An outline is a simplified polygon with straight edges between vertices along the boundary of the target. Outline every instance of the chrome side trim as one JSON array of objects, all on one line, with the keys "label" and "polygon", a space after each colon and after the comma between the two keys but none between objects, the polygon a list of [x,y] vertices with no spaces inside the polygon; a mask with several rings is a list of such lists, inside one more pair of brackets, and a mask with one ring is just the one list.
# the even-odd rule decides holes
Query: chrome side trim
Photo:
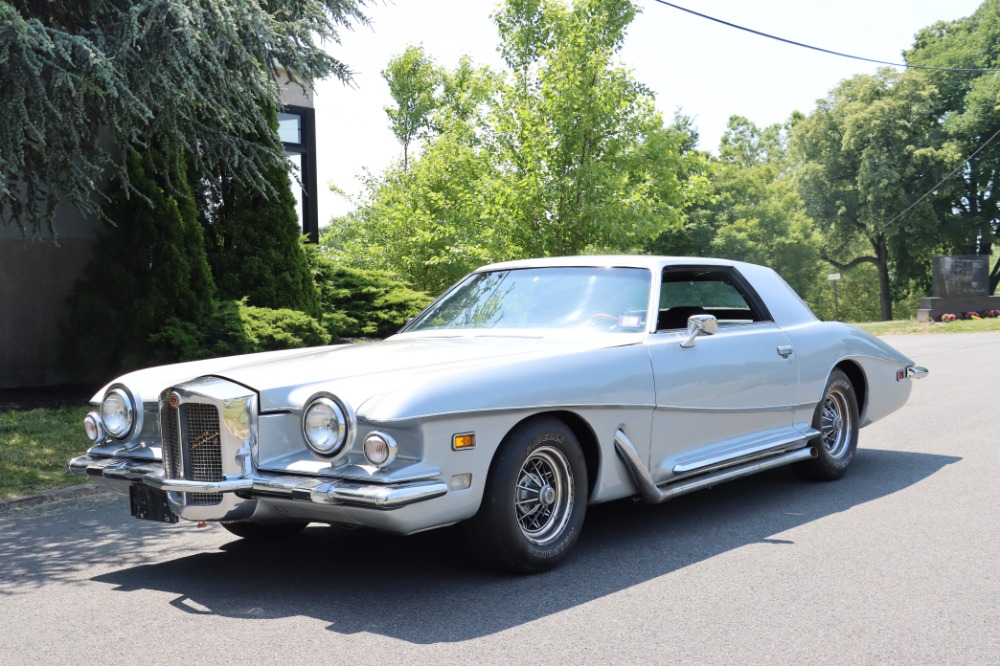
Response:
[{"label": "chrome side trim", "polygon": [[688,463],[675,465],[672,471],[676,474],[682,474],[706,468],[712,468],[722,464],[746,461],[752,457],[760,457],[769,453],[780,453],[791,446],[820,435],[820,431],[810,428],[805,432],[801,433],[797,431],[789,435],[773,437],[746,447],[733,453],[722,454]]},{"label": "chrome side trim", "polygon": [[635,483],[640,496],[649,503],[660,503],[684,494],[723,483],[794,462],[817,457],[817,452],[814,447],[808,447],[737,465],[723,468],[695,477],[658,487],[642,461],[635,447],[624,433],[620,429],[615,432],[615,449],[628,469]]},{"label": "chrome side trim", "polygon": [[438,479],[386,485],[285,475],[256,473],[238,478],[209,482],[163,478],[163,464],[108,458],[94,458],[82,456],[70,461],[69,471],[75,474],[107,479],[140,483],[168,492],[230,493],[239,492],[241,497],[251,499],[259,497],[276,497],[327,505],[344,504],[382,510],[391,510],[445,495],[448,491],[448,484]]},{"label": "chrome side trim", "polygon": [[907,366],[906,371],[906,379],[922,379],[929,375],[929,370],[926,368],[918,366]]}]

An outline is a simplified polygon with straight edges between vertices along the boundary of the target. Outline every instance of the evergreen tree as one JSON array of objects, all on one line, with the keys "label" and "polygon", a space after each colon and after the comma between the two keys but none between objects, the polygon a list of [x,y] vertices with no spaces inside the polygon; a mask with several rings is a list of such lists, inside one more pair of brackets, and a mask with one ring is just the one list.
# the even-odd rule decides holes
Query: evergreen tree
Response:
[{"label": "evergreen tree", "polygon": [[[316,288],[299,240],[301,229],[288,176],[282,166],[274,164],[264,167],[263,174],[273,195],[269,196],[248,187],[232,173],[223,173],[210,183],[199,182],[196,186],[202,198],[200,208],[208,255],[219,298],[237,300],[246,298],[247,305],[275,309],[293,309],[315,316],[319,314]],[[265,116],[270,117],[272,133],[277,127],[276,114],[272,111]]]},{"label": "evergreen tree", "polygon": [[[149,339],[170,319],[198,325],[210,314],[214,289],[194,198],[186,183],[182,159],[166,158],[161,151],[148,151],[142,156],[132,152],[125,161],[131,185],[129,191],[120,186],[111,196],[104,211],[109,224],[97,242],[94,255],[72,297],[70,314],[62,329],[59,344],[59,361],[67,373],[83,380],[99,379],[145,365],[174,360]],[[170,179],[174,185],[168,190],[166,180]]]},{"label": "evergreen tree", "polygon": [[129,170],[118,157],[154,145],[174,145],[186,154],[191,169],[199,173],[233,172],[246,188],[270,194],[263,170],[281,162],[281,147],[275,136],[253,144],[240,139],[249,134],[263,134],[269,125],[258,109],[280,104],[280,81],[290,72],[305,87],[328,75],[350,82],[348,66],[325,50],[323,42],[338,44],[339,30],[368,22],[361,10],[368,0],[269,0],[265,3],[227,0],[0,0],[0,175],[0,224],[12,223],[37,234],[52,220],[56,204],[67,203],[88,214],[99,211],[102,200],[94,190],[104,173],[116,172],[119,187],[130,188]]}]

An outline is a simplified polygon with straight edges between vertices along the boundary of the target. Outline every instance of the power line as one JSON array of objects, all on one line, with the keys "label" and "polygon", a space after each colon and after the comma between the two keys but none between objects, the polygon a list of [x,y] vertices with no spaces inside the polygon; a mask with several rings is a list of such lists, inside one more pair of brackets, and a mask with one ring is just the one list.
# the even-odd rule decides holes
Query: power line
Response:
[{"label": "power line", "polygon": [[653,0],[660,4],[733,28],[763,37],[796,46],[832,55],[877,64],[912,69],[951,72],[981,73],[1000,72],[1000,69],[964,68],[958,68],[938,67],[888,62],[831,50],[806,44],[742,26],[717,18],[662,0]]}]

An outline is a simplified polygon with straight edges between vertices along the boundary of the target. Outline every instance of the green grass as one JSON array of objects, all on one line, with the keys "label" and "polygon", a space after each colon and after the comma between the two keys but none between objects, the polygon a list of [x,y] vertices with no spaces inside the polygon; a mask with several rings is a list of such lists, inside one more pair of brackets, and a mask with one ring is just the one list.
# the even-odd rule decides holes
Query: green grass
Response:
[{"label": "green grass", "polygon": [[990,332],[1000,331],[1000,318],[993,319],[963,320],[945,323],[938,322],[920,323],[914,320],[903,320],[884,322],[873,322],[855,323],[854,325],[876,335],[897,335],[912,334]]},{"label": "green grass", "polygon": [[87,478],[67,473],[67,463],[70,458],[83,454],[88,445],[81,423],[91,407],[82,406],[20,411],[0,411],[0,500],[86,483]]}]

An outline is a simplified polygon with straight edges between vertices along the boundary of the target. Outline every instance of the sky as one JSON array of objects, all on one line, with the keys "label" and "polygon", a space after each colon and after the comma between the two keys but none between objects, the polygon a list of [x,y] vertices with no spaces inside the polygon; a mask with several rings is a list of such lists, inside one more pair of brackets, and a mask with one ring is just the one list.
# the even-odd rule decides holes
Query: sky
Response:
[{"label": "sky", "polygon": [[[702,149],[716,152],[730,115],[743,115],[759,126],[785,122],[795,110],[808,114],[842,79],[876,71],[877,65],[792,46],[712,22],[650,0],[638,0],[641,12],[629,28],[619,62],[655,93],[658,108],[668,122],[677,110],[694,118]],[[383,109],[393,102],[381,73],[390,59],[412,44],[420,44],[437,63],[451,69],[465,53],[477,63],[502,68],[496,31],[490,16],[499,3],[495,0],[394,0],[368,8],[372,26],[342,32],[341,44],[327,44],[328,51],[347,63],[355,75],[353,88],[336,81],[320,81],[315,91],[320,226],[353,208],[353,204],[327,187],[330,182],[354,196],[361,192],[359,177],[366,169],[377,174],[402,155]],[[731,23],[817,47],[888,62],[902,62],[902,51],[911,46],[916,32],[939,21],[950,21],[973,14],[981,0],[671,0],[672,3]]]}]

